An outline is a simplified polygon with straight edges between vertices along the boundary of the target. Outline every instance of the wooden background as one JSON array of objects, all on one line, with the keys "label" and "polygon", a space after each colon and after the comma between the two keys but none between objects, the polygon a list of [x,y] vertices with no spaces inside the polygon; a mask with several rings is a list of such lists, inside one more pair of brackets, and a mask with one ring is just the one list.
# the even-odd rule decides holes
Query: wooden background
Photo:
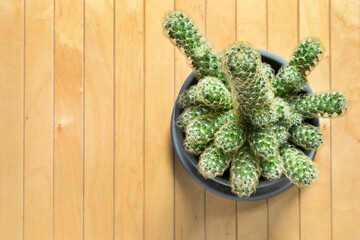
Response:
[{"label": "wooden background", "polygon": [[[183,239],[188,240],[217,239],[360,239],[360,177],[360,3],[356,0],[294,0],[290,1],[274,0],[145,0],[0,0],[0,240],[27,239],[31,240],[52,239],[58,240],[95,239]],[[342,90],[351,98],[351,111],[343,118],[320,121],[326,142],[319,150],[316,159],[321,172],[319,181],[312,187],[299,190],[296,186],[273,198],[255,202],[236,202],[223,199],[205,191],[191,180],[175,157],[170,138],[170,117],[175,98],[183,82],[191,70],[186,64],[184,58],[163,35],[161,22],[165,12],[172,9],[183,9],[190,13],[215,47],[220,50],[235,40],[252,41],[258,48],[270,51],[287,59],[300,38],[312,35],[320,37],[327,49],[326,56],[310,77],[310,85],[315,91]]]}]

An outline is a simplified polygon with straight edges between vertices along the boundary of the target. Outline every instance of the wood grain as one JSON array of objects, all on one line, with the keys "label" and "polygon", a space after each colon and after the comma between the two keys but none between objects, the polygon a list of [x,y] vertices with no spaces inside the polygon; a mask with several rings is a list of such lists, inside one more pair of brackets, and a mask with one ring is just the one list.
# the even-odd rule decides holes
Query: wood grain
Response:
[{"label": "wood grain", "polygon": [[[357,171],[360,167],[359,143],[360,81],[360,2],[353,0],[286,1],[276,0],[195,0],[142,0],[106,1],[84,0],[47,0],[31,1],[0,1],[0,239],[85,239],[292,239],[360,239],[360,210]],[[341,90],[350,97],[350,111],[342,118],[321,120],[321,128],[324,133],[325,144],[319,148],[315,160],[320,168],[320,179],[312,187],[300,189],[294,187],[270,199],[254,202],[236,202],[227,200],[207,192],[192,180],[175,157],[170,136],[170,119],[174,101],[181,86],[191,70],[181,53],[172,46],[162,33],[162,19],[166,12],[174,8],[187,11],[219,52],[235,40],[252,42],[255,46],[288,59],[299,39],[311,35],[319,36],[327,50],[324,59],[308,78],[313,91]]]},{"label": "wood grain", "polygon": [[[235,13],[236,7],[235,1],[231,0],[218,1],[214,0],[206,0],[206,35],[209,40],[220,53],[226,47],[236,40],[236,17]],[[221,239],[225,240],[230,239],[236,239],[236,202],[231,200],[225,199],[217,196],[207,191],[206,196],[206,239]]]},{"label": "wood grain", "polygon": [[237,9],[236,14],[236,37],[237,41],[248,41],[252,43],[255,47],[259,49],[266,50],[267,46],[267,1],[265,0],[245,1],[247,0],[237,0],[236,9]]},{"label": "wood grain", "polygon": [[79,239],[83,238],[83,150],[83,43],[83,1],[63,0],[55,2],[55,38],[54,42],[55,46],[54,75],[55,73],[54,95],[54,165],[54,240],[71,239]]},{"label": "wood grain", "polygon": [[[268,51],[274,53],[287,60],[290,56],[298,41],[298,7],[296,1],[292,1],[268,0]],[[273,197],[268,200],[269,206],[269,239],[299,239],[299,188],[294,186],[279,195]]]},{"label": "wood grain", "polygon": [[53,183],[53,9],[53,2],[50,0],[44,0],[40,1],[30,1],[26,2],[25,31],[25,125],[24,177],[24,239],[51,239],[52,235],[52,217],[53,203],[52,199]]},{"label": "wood grain", "polygon": [[145,207],[145,231],[144,235],[145,239],[170,239],[174,237],[174,154],[170,134],[170,120],[174,99],[174,48],[164,36],[162,30],[162,21],[165,13],[174,7],[174,1],[156,0],[148,0],[145,5]]},{"label": "wood grain", "polygon": [[144,63],[144,4],[142,0],[135,1],[129,0],[119,4],[115,1],[115,239],[142,239],[143,235],[144,189]]},{"label": "wood grain", "polygon": [[[267,17],[266,0],[247,1],[245,0],[237,0],[237,17],[236,24],[237,32],[236,41],[250,41],[256,48],[266,50],[267,46]],[[267,200],[260,200],[262,201],[250,202],[237,202],[237,239],[267,239],[268,235],[267,212]]]},{"label": "wood grain", "polygon": [[85,56],[84,61],[85,66],[84,73],[84,95],[84,162],[84,239],[113,239],[114,205],[114,139],[114,78],[113,74],[114,66],[114,40],[113,36],[114,22],[114,4],[113,0],[103,1],[99,2],[95,0],[85,0],[85,37],[84,42],[85,46],[84,51]]},{"label": "wood grain", "polygon": [[358,224],[360,221],[360,206],[359,208],[360,197],[358,171],[360,167],[360,157],[359,153],[360,133],[359,121],[360,115],[360,100],[359,96],[360,88],[360,63],[359,59],[360,51],[360,5],[359,1],[338,1],[332,0],[331,3],[330,30],[331,38],[330,42],[331,50],[331,86],[332,90],[339,90],[345,92],[348,96],[350,100],[350,111],[342,118],[332,120],[331,140],[332,176],[332,231],[334,240],[343,239],[360,239],[360,231]]},{"label": "wood grain", "polygon": [[[194,181],[183,168],[176,156],[175,163],[175,238],[177,239],[192,240],[190,239],[198,240],[205,239],[205,190]],[[185,10],[192,18],[203,34],[205,30],[205,1],[201,0],[175,0],[175,6],[176,10]],[[186,58],[177,48],[175,51],[175,99],[183,83],[192,70],[186,62]]]},{"label": "wood grain", "polygon": [[[314,160],[317,164],[320,174],[318,181],[313,186],[300,189],[300,233],[301,239],[331,239],[331,210],[330,179],[330,123],[329,119],[320,119],[320,124],[324,137],[324,144],[318,150]],[[315,36],[321,39],[323,45],[326,50],[323,60],[308,77],[309,83],[313,91],[328,91],[330,86],[329,69],[329,4],[327,0],[315,1],[303,0],[299,2],[299,36],[300,40],[308,36]]]},{"label": "wood grain", "polygon": [[24,1],[1,1],[0,4],[0,91],[0,131],[1,135],[0,140],[0,239],[21,239],[23,236],[23,147],[24,95]]}]

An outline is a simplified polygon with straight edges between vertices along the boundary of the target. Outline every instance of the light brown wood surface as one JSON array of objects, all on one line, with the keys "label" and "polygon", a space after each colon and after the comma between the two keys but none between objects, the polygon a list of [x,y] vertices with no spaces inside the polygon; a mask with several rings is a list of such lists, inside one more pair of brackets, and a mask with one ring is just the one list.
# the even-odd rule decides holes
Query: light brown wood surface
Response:
[{"label": "light brown wood surface", "polygon": [[[360,167],[360,2],[355,0],[300,0],[296,1],[268,0],[247,1],[243,0],[146,0],[103,1],[89,0],[52,0],[10,1],[0,0],[0,240],[35,239],[120,239],[182,239],[186,240],[221,239],[360,239],[360,196],[358,171]],[[318,150],[315,160],[320,168],[320,180],[310,188],[299,189],[294,187],[277,196],[257,202],[237,202],[224,199],[204,190],[190,178],[179,162],[173,150],[170,135],[170,119],[173,105],[179,90],[191,70],[182,54],[164,37],[161,26],[165,12],[175,9],[184,10],[190,14],[207,37],[219,51],[235,40],[251,42],[261,49],[267,50],[287,59],[298,41],[307,36],[318,36],[326,48],[324,59],[308,78],[313,91],[342,90],[351,100],[351,110],[342,118],[320,120],[326,143]]]}]

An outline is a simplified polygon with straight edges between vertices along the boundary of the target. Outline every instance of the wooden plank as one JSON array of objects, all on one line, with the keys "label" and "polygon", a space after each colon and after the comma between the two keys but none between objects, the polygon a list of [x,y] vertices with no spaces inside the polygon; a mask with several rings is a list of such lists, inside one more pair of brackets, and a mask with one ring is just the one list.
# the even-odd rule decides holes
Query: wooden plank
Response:
[{"label": "wooden plank", "polygon": [[162,32],[162,21],[165,13],[173,8],[175,2],[162,0],[148,0],[145,5],[145,197],[145,220],[144,239],[172,239],[174,236],[174,155],[170,133],[170,121],[174,99],[174,48],[164,36]]},{"label": "wooden plank", "polygon": [[84,91],[85,96],[84,115],[84,150],[84,239],[113,239],[114,191],[114,121],[114,78],[113,74],[114,68],[114,31],[114,15],[114,4],[113,0],[102,1],[90,0],[85,0],[85,47],[84,52],[85,56]]},{"label": "wooden plank", "polygon": [[[235,1],[231,0],[218,1],[214,0],[208,0],[206,3],[206,35],[209,40],[219,52],[223,51],[225,47],[232,43],[236,38],[236,17],[235,15],[236,5]],[[236,239],[236,203],[237,202],[222,198],[208,192],[206,194],[206,239]]]},{"label": "wooden plank", "polygon": [[[237,35],[236,37],[238,41],[250,41],[256,48],[266,50],[267,46],[267,31],[266,33],[267,23],[266,0],[247,1],[243,0],[237,0],[237,18],[236,31]],[[248,202],[237,202],[237,239],[267,239],[267,200],[260,200],[262,201]]]},{"label": "wooden plank", "polygon": [[360,239],[360,231],[358,224],[360,221],[360,206],[359,208],[360,197],[358,171],[360,165],[359,144],[360,128],[358,124],[360,116],[360,81],[360,63],[359,59],[360,51],[360,1],[338,1],[334,0],[330,2],[331,10],[331,38],[330,42],[331,50],[331,88],[334,90],[340,90],[346,93],[350,99],[351,107],[349,113],[342,118],[332,120],[331,142],[332,172],[332,219],[333,239]]},{"label": "wooden plank", "polygon": [[267,9],[266,0],[259,0],[251,1],[241,0],[237,0],[236,30],[237,35],[236,37],[237,41],[248,41],[252,43],[256,47],[259,49],[266,50],[267,46],[267,30],[266,32],[267,24]]},{"label": "wooden plank", "polygon": [[144,22],[144,4],[142,0],[127,0],[119,4],[115,3],[115,110],[115,239],[140,239],[143,237],[144,187],[144,89]]},{"label": "wooden plank", "polygon": [[83,236],[83,81],[82,81],[83,69],[83,1],[79,0],[64,0],[55,2],[55,56],[54,71],[55,75],[54,94],[54,171],[54,239],[81,239]]},{"label": "wooden plank", "polygon": [[0,131],[1,135],[0,140],[0,239],[21,239],[23,236],[23,137],[24,107],[23,103],[24,91],[24,12],[24,1],[2,1],[0,4],[0,20],[1,24],[0,33],[0,115]]},{"label": "wooden plank", "polygon": [[[289,58],[298,41],[298,10],[297,1],[289,1],[285,2],[280,0],[268,0],[268,51],[287,59]],[[277,196],[268,199],[269,207],[269,239],[299,239],[299,188],[293,185],[293,187]]]},{"label": "wooden plank", "polygon": [[[205,190],[191,179],[191,178],[184,169],[176,156],[175,163],[175,239],[180,239],[189,240],[194,239],[198,240],[205,239]],[[205,30],[205,1],[201,0],[194,1],[192,0],[176,0],[175,5],[176,9],[184,10],[191,16],[197,26],[198,26],[203,34]],[[175,99],[183,83],[192,70],[187,64],[187,60],[181,52],[176,49],[175,53]]]},{"label": "wooden plank", "polygon": [[[316,161],[320,172],[320,176],[318,180],[313,186],[300,189],[300,233],[301,239],[331,239],[331,207],[330,203],[331,199],[330,192],[330,123],[329,119],[320,119],[321,130],[323,130],[325,144],[319,148],[315,160]],[[310,85],[313,91],[325,91],[329,90],[329,13],[329,5],[327,0],[315,1],[303,0],[299,2],[299,34],[300,40],[308,36],[315,36],[320,38],[326,50],[325,55],[323,60],[308,77]]]},{"label": "wooden plank", "polygon": [[53,180],[52,176],[53,172],[53,160],[52,156],[53,152],[53,1],[49,0],[44,0],[40,1],[29,1],[26,3],[25,50],[25,139],[24,182],[24,239],[51,239],[52,235],[52,213],[53,205],[52,198]]},{"label": "wooden plank", "polygon": [[236,202],[231,200],[225,199],[214,194],[210,192],[206,192],[206,239],[236,239],[236,226],[237,228],[236,219]]}]

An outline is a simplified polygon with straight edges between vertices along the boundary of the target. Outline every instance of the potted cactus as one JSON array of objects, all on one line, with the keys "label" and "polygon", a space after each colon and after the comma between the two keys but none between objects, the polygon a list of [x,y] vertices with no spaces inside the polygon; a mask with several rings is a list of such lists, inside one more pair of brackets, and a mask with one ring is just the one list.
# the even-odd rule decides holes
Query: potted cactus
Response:
[{"label": "potted cactus", "polygon": [[262,61],[259,52],[250,42],[236,42],[231,44],[220,54],[216,54],[214,48],[200,32],[188,15],[180,11],[172,11],[165,16],[163,26],[165,34],[176,47],[186,56],[198,82],[178,95],[177,106],[183,109],[175,124],[186,135],[182,146],[186,151],[198,157],[197,171],[206,179],[212,179],[223,175],[225,171],[230,171],[229,182],[233,193],[241,198],[246,198],[255,192],[260,177],[273,181],[279,179],[284,174],[291,182],[300,187],[311,185],[318,177],[318,170],[315,163],[300,149],[315,150],[323,143],[323,137],[319,128],[308,124],[304,120],[311,118],[341,116],[348,108],[348,98],[340,92],[329,92],[310,94],[304,93],[308,85],[307,77],[321,60],[325,50],[319,39],[311,37],[302,40],[296,47],[287,64],[283,65],[276,73],[272,66]]}]

